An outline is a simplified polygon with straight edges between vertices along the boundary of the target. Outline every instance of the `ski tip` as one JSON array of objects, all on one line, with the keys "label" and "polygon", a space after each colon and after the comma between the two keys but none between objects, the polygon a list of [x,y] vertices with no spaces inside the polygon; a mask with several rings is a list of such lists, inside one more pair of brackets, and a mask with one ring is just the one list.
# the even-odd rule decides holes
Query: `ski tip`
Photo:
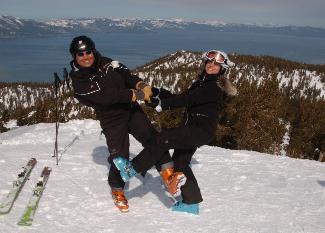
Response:
[{"label": "ski tip", "polygon": [[28,163],[27,166],[34,166],[37,162],[36,158],[31,158]]},{"label": "ski tip", "polygon": [[18,225],[23,226],[31,226],[32,224],[32,222],[18,222]]},{"label": "ski tip", "polygon": [[0,211],[0,216],[3,215],[5,215],[9,213],[9,211],[3,212]]},{"label": "ski tip", "polygon": [[44,167],[43,171],[42,172],[41,176],[49,176],[52,170],[52,168],[50,167]]}]

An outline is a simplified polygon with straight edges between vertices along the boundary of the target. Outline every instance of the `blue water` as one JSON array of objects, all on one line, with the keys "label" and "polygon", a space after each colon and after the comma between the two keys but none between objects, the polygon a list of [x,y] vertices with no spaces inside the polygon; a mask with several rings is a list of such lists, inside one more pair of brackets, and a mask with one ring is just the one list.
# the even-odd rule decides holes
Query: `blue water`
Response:
[{"label": "blue water", "polygon": [[[199,51],[203,52],[214,49],[225,51],[227,53],[233,53],[259,55],[268,55],[309,64],[325,64],[325,38],[310,38],[249,33],[213,32],[183,31],[157,31],[157,34],[127,34],[123,33],[105,34],[92,34],[86,35],[93,39],[99,52],[103,55],[119,61],[125,65],[130,69],[133,69],[156,59],[180,50]],[[32,38],[0,39],[0,82],[32,81],[39,82],[54,82],[54,71],[62,78],[63,68],[67,68],[70,72],[70,67],[69,63],[71,59],[69,52],[69,46],[71,41],[76,35],[65,35],[63,36],[48,38]]]}]

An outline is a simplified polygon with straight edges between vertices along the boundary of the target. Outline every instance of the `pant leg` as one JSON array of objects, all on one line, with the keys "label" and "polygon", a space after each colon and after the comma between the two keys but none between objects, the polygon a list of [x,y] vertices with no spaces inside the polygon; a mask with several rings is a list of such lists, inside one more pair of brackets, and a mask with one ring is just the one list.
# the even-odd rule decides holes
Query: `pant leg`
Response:
[{"label": "pant leg", "polygon": [[104,136],[105,135],[108,148],[110,155],[108,159],[109,164],[111,165],[108,178],[108,183],[110,187],[117,191],[123,189],[125,185],[125,183],[121,177],[119,170],[118,170],[113,161],[114,158],[122,157],[123,158],[129,159],[129,135],[127,129],[127,122],[122,124],[109,128],[103,131]]},{"label": "pant leg", "polygon": [[146,146],[132,161],[134,169],[138,172],[145,172],[158,162],[160,161],[165,152],[170,149],[193,149],[197,147],[201,146],[209,142],[214,136],[208,132],[198,125],[186,125],[175,128],[164,130],[156,135],[156,137],[149,141]]},{"label": "pant leg", "polygon": [[[142,110],[137,110],[139,111],[134,112],[132,116],[131,120],[129,123],[129,132],[135,139],[141,143],[143,147],[146,147],[151,140],[157,136],[159,132],[155,129],[148,118],[144,113]],[[157,162],[151,166],[155,166],[159,173],[161,169],[161,165],[169,163],[172,161],[170,154],[168,150],[164,151],[160,159],[156,161]],[[144,177],[146,171],[141,173]]]},{"label": "pant leg", "polygon": [[183,202],[187,204],[195,204],[203,201],[203,200],[198,183],[189,165],[190,165],[191,158],[192,158],[197,148],[192,148],[194,149],[176,149],[172,157],[174,164],[174,171],[177,172],[183,172],[187,179],[185,184],[181,187],[181,195],[183,199]]}]

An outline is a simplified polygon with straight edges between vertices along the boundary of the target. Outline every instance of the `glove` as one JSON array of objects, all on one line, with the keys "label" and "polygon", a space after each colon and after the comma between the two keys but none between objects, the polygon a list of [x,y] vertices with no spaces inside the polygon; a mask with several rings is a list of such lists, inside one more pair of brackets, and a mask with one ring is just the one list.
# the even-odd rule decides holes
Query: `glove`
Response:
[{"label": "glove", "polygon": [[140,91],[147,91],[149,96],[152,96],[153,92],[152,94],[152,87],[150,86],[146,86]]},{"label": "glove", "polygon": [[151,100],[150,104],[148,101],[145,101],[145,103],[148,107],[155,108],[158,106],[160,101],[159,102],[160,99],[152,97],[150,97],[150,102]]},{"label": "glove", "polygon": [[155,98],[154,97],[150,97],[151,101],[151,103],[150,103],[147,101],[145,101],[145,103],[148,107],[155,108],[157,112],[161,112],[162,110],[161,103],[161,99],[160,101],[159,97]]},{"label": "glove", "polygon": [[152,92],[145,89],[141,90],[143,91],[139,91],[137,92],[133,91],[132,101],[140,100],[144,100],[149,102],[150,104],[151,102],[150,97],[152,94]]},{"label": "glove", "polygon": [[166,99],[171,97],[172,95],[173,94],[169,91],[163,88],[158,88],[160,89],[159,98],[162,99]]},{"label": "glove", "polygon": [[152,92],[152,95],[150,97],[150,103],[149,101],[145,101],[145,103],[148,107],[155,108],[156,108],[157,104],[158,106],[160,102],[161,102],[159,97],[160,91],[160,87],[159,89],[154,87],[151,88]]},{"label": "glove", "polygon": [[152,95],[152,97],[157,97],[160,93],[160,88],[151,87]]},{"label": "glove", "polygon": [[148,93],[150,97],[152,95],[152,91],[151,89],[152,87],[145,83],[143,82],[145,81],[139,81],[136,85],[136,90],[141,91],[142,91],[146,90]]},{"label": "glove", "polygon": [[145,88],[141,91],[144,92],[145,95],[143,99],[141,100],[149,101],[147,102],[151,103],[151,98],[150,97],[152,94],[151,87],[150,86],[146,86],[151,88]]},{"label": "glove", "polygon": [[151,87],[152,95],[152,97],[156,97],[159,96],[159,99],[163,99],[170,98],[172,95],[173,94],[169,91],[163,88],[159,88]]},{"label": "glove", "polygon": [[150,96],[151,103],[147,101],[145,101],[145,103],[148,107],[155,108],[157,112],[161,112],[162,111],[161,104],[161,99],[159,98],[160,90],[162,89],[152,88],[153,90],[153,94],[154,95]]},{"label": "glove", "polygon": [[145,83],[143,82],[145,81],[139,81],[136,85],[136,90],[141,91],[144,87],[149,86]]}]

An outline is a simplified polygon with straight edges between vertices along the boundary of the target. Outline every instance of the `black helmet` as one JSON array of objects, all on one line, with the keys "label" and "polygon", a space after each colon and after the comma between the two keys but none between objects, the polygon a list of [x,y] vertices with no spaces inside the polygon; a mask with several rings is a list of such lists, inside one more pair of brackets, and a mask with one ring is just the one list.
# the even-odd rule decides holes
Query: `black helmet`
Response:
[{"label": "black helmet", "polygon": [[70,45],[70,51],[71,55],[73,55],[80,52],[87,50],[91,50],[95,51],[95,43],[89,37],[85,36],[78,36],[73,39]]}]

